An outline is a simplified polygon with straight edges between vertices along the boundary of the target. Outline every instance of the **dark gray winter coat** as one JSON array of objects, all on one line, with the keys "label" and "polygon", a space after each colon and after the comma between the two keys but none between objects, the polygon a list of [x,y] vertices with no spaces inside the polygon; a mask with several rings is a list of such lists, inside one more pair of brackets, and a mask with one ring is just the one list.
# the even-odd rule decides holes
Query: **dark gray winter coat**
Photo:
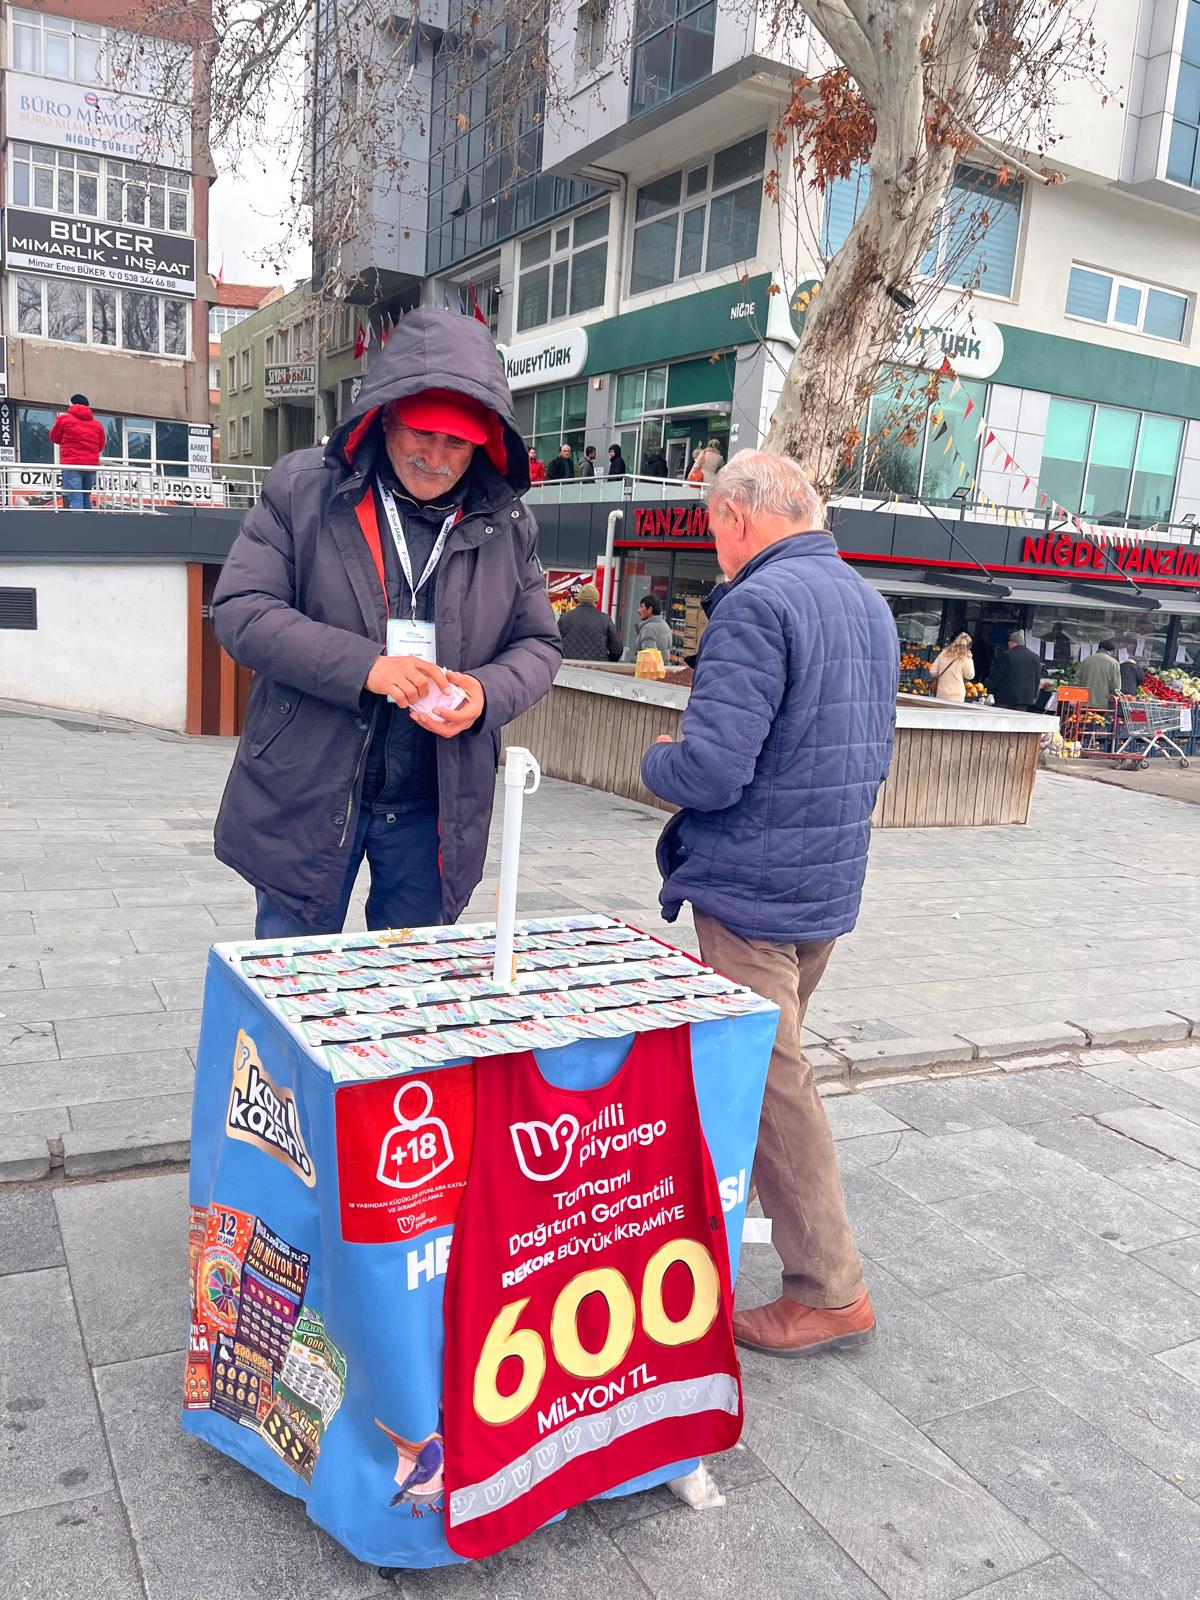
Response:
[{"label": "dark gray winter coat", "polygon": [[427,309],[405,316],[372,368],[355,406],[322,448],[290,453],[271,470],[228,558],[214,596],[213,629],[230,656],[255,671],[245,726],[216,825],[216,855],[283,906],[317,922],[332,915],[344,879],[374,719],[387,711],[386,702],[364,691],[365,679],[386,641],[387,608],[380,576],[360,515],[375,525],[370,480],[379,437],[376,415],[384,401],[432,387],[450,387],[487,405],[503,424],[503,473],[476,450],[476,484],[433,577],[439,665],[474,674],[486,693],[486,710],[474,728],[450,740],[436,740],[445,920],[456,919],[482,875],[502,728],[546,694],[561,660],[559,637],[535,553],[536,523],[519,498],[529,487],[527,450],[515,427],[507,379],[490,336],[482,323],[452,313]]}]

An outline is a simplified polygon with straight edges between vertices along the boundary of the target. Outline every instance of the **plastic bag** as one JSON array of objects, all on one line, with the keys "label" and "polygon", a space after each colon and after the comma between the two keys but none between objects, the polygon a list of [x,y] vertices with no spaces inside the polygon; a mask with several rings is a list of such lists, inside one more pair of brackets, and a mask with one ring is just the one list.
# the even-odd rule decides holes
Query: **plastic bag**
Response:
[{"label": "plastic bag", "polygon": [[655,648],[638,650],[634,675],[636,679],[665,680],[666,671],[661,652]]}]

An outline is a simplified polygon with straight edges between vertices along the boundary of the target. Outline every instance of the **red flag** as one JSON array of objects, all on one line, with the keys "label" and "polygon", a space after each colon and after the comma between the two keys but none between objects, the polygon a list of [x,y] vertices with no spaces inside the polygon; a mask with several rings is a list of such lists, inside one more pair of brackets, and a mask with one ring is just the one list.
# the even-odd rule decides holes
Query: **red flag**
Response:
[{"label": "red flag", "polygon": [[948,357],[944,358],[938,373],[939,377],[949,375],[953,372]]},{"label": "red flag", "polygon": [[1014,464],[1014,460],[1012,456],[1006,452],[1004,464],[1005,470],[1010,470]]},{"label": "red flag", "polygon": [[989,448],[996,443],[996,436],[994,432],[989,430],[986,436],[985,443],[985,448]]},{"label": "red flag", "polygon": [[968,398],[964,412],[964,420],[975,408],[975,404],[972,399]]},{"label": "red flag", "polygon": [[474,319],[487,326],[487,319],[480,307],[474,289],[473,284],[468,279],[468,286]]},{"label": "red flag", "polygon": [[1031,484],[1031,478],[1027,474],[1024,479],[1023,488],[1023,492],[1027,491]]},{"label": "red flag", "polygon": [[1046,492],[1042,492],[1040,496],[1040,504],[1044,506],[1047,502],[1048,497]]},{"label": "red flag", "polygon": [[357,324],[355,345],[353,351],[353,358],[358,359],[362,357],[366,349],[365,336],[365,331],[362,324]]}]

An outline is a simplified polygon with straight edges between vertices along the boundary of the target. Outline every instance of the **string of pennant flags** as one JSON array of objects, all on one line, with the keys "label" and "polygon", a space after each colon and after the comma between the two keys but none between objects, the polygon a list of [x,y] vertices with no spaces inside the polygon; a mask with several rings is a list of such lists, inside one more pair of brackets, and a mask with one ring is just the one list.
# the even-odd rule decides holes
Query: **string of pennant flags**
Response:
[{"label": "string of pennant flags", "polygon": [[[1045,492],[1039,492],[1036,507],[1011,507],[1000,503],[980,489],[975,471],[959,449],[952,426],[940,404],[931,414],[934,444],[944,439],[943,453],[956,459],[959,479],[971,492],[976,502],[992,512],[1006,525],[1029,526],[1026,517],[1042,512],[1072,528],[1080,537],[1098,545],[1109,543],[1137,544],[1137,536],[1129,530],[1104,527],[1087,521],[1060,504]],[[973,436],[974,440],[983,439],[982,457],[993,470],[1002,470],[1021,480],[1021,493],[1025,494],[1037,486],[1035,478],[1022,468],[981,414]],[[938,377],[953,379],[949,397],[957,395],[963,386],[947,356],[938,370]],[[964,422],[978,408],[969,395],[963,413]]]}]

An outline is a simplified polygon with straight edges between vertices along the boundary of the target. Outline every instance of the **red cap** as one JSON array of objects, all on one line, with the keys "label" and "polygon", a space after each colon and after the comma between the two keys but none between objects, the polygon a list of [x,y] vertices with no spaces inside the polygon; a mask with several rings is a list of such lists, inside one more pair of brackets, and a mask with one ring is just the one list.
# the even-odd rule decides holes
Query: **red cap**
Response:
[{"label": "red cap", "polygon": [[450,435],[476,445],[488,443],[493,417],[488,408],[468,396],[445,389],[430,388],[411,396],[398,399],[393,403],[395,415],[403,425],[416,430]]}]

